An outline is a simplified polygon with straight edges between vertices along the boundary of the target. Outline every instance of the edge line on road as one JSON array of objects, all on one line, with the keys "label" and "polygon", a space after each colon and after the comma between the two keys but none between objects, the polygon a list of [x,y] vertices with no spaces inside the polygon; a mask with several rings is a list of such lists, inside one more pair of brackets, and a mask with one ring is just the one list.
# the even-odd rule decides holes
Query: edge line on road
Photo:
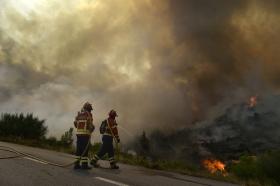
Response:
[{"label": "edge line on road", "polygon": [[47,165],[45,164],[48,164],[42,161],[37,160],[32,158],[26,157],[23,158],[26,159],[39,163]]},{"label": "edge line on road", "polygon": [[96,177],[94,178],[105,182],[107,182],[115,185],[122,186],[129,186],[129,185],[119,182],[108,179],[101,177]]}]

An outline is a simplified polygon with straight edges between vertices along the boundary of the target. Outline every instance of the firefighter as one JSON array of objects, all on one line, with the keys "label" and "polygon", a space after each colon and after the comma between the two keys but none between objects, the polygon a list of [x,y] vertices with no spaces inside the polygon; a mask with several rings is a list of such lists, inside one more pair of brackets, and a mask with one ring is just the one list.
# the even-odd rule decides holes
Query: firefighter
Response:
[{"label": "firefighter", "polygon": [[95,128],[93,124],[93,118],[91,112],[93,110],[92,105],[88,102],[86,102],[83,106],[81,110],[77,115],[74,122],[74,125],[77,130],[76,132],[77,138],[76,152],[77,160],[74,165],[74,169],[89,169],[92,168],[88,166],[88,152],[90,144],[91,134],[94,130]]},{"label": "firefighter", "polygon": [[[115,118],[118,116],[115,110],[111,110],[109,113],[109,115],[108,119],[104,120],[101,125],[100,130],[101,134],[103,134],[102,137],[102,145],[98,152],[93,158],[91,161],[91,165],[92,165],[95,167],[99,167],[99,164],[97,164],[97,161],[102,158],[105,154],[108,154],[109,161],[110,163],[110,167],[113,169],[119,169],[119,167],[116,163],[114,156],[113,139],[116,143],[120,143],[120,139],[118,133],[117,125],[116,120]],[[104,125],[104,132],[102,132],[102,128]]]}]

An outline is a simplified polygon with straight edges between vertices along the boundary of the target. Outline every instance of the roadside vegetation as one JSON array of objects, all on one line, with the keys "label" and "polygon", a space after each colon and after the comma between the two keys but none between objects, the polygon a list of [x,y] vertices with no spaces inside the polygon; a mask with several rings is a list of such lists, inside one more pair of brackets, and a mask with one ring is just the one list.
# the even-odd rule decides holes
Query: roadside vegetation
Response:
[{"label": "roadside vegetation", "polygon": [[260,186],[264,185],[275,186],[279,186],[280,184],[280,151],[270,151],[272,152],[267,152],[258,156],[253,156],[245,155],[241,157],[239,163],[235,164],[231,166],[229,171],[235,175],[240,179],[246,183],[248,185],[253,185]]},{"label": "roadside vegetation", "polygon": [[71,128],[62,135],[60,139],[51,136],[46,138],[46,135],[48,130],[45,124],[45,120],[41,120],[37,117],[35,117],[32,113],[24,115],[23,113],[17,114],[3,113],[0,118],[0,140],[3,141],[26,145],[54,150],[71,153],[74,151],[73,142],[73,128]]},{"label": "roadside vegetation", "polygon": [[[269,186],[275,186],[280,185],[280,178],[279,174],[280,170],[280,151],[273,151],[264,153],[257,156],[253,156],[249,154],[243,156],[237,161],[227,163],[225,171],[216,171],[215,173],[211,173],[199,164],[192,164],[178,160],[173,160],[161,159],[156,157],[150,156],[151,147],[150,146],[150,141],[147,137],[144,131],[136,140],[137,152],[132,153],[130,152],[120,152],[117,156],[120,162],[128,164],[142,166],[153,169],[171,171],[179,173],[209,178],[231,182],[239,183],[243,185],[254,186],[260,186],[264,185]],[[58,139],[55,137],[46,137],[47,131],[47,126],[45,126],[45,120],[41,120],[37,117],[33,116],[33,114],[10,114],[6,113],[1,115],[0,120],[0,140],[10,142],[31,146],[54,150],[73,154],[75,149],[73,143],[74,136],[73,135],[73,127],[68,130]],[[101,143],[95,143],[90,148],[90,156],[96,153],[100,147]]]}]

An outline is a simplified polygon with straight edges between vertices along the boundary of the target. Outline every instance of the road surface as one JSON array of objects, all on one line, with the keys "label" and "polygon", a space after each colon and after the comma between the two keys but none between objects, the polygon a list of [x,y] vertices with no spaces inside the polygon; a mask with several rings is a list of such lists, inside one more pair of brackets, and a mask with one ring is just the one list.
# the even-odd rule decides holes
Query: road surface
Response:
[{"label": "road surface", "polygon": [[[233,184],[215,181],[208,179],[200,178],[162,171],[152,170],[140,167],[120,164],[120,170],[113,170],[105,168],[101,168],[89,170],[73,170],[72,167],[63,168],[47,165],[43,162],[38,161],[31,158],[23,157],[12,159],[0,160],[0,186],[39,186],[37,185],[44,186],[76,186],[81,185],[88,186],[92,185],[97,186],[124,186],[128,185],[133,186],[206,186],[234,186]],[[74,160],[72,155],[48,150],[30,147],[14,144],[4,142],[0,142],[0,146],[6,146],[14,148],[17,150],[39,157],[45,160],[61,164],[65,164],[70,163]],[[13,153],[0,151],[0,157],[15,155]],[[100,161],[101,165],[105,167],[109,167],[109,163],[105,161]]]}]

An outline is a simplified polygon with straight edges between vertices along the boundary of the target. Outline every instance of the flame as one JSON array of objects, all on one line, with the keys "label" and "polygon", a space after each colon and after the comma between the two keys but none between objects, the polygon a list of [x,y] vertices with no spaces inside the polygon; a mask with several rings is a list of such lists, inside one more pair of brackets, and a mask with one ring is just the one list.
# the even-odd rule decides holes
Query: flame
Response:
[{"label": "flame", "polygon": [[250,96],[249,103],[248,104],[249,108],[253,108],[256,107],[257,103],[257,96],[252,96],[251,98]]},{"label": "flame", "polygon": [[213,173],[217,173],[215,172],[219,171],[223,173],[225,173],[225,167],[226,165],[220,161],[218,160],[211,160],[205,159],[207,160],[203,160],[203,164],[206,169],[210,172]]}]

